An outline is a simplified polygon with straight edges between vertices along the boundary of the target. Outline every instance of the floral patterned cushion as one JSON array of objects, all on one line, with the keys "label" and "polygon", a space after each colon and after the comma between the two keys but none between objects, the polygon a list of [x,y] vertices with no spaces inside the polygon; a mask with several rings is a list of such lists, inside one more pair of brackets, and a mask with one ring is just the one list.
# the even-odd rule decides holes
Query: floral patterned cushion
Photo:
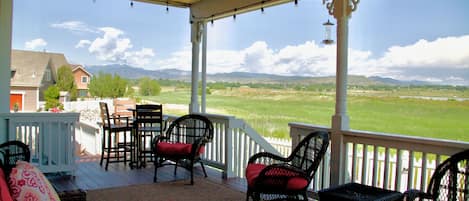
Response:
[{"label": "floral patterned cushion", "polygon": [[57,194],[49,182],[41,171],[37,168],[29,163],[22,161],[18,161],[15,168],[11,170],[9,182],[11,195],[14,200],[42,201],[45,200],[54,201],[58,201],[60,200]]}]

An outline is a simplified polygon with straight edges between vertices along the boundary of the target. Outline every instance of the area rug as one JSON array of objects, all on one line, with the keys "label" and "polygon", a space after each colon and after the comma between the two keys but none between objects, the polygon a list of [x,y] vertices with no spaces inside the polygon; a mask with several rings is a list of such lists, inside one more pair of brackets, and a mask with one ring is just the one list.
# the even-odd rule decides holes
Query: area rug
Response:
[{"label": "area rug", "polygon": [[186,200],[195,201],[240,201],[245,200],[245,193],[229,188],[224,185],[212,182],[207,179],[199,179],[194,181],[194,185],[188,185],[188,180],[182,180],[170,182],[165,182],[149,184],[136,185],[96,190],[91,190],[87,192],[87,201],[188,201]]}]

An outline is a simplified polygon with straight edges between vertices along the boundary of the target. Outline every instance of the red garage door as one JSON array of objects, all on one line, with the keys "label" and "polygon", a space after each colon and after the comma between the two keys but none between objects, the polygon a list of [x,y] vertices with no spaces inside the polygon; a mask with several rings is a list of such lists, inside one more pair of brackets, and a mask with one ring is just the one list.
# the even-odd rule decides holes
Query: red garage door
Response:
[{"label": "red garage door", "polygon": [[12,111],[14,110],[14,106],[16,102],[18,106],[18,110],[21,111],[22,111],[23,105],[22,107],[22,103],[23,95],[21,94],[10,94],[10,110]]}]

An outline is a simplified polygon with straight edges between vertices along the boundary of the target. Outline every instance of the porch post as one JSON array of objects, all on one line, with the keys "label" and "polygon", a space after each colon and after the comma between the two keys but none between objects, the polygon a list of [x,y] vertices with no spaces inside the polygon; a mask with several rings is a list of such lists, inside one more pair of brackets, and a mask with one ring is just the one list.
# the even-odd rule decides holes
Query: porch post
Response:
[{"label": "porch post", "polygon": [[195,113],[199,112],[198,95],[198,86],[199,64],[199,55],[200,57],[199,51],[200,47],[201,29],[201,22],[197,21],[192,21],[191,27],[191,31],[192,53],[192,64],[191,93],[191,101],[189,105],[189,113]]},{"label": "porch post", "polygon": [[[10,113],[10,90],[11,68],[11,52],[12,30],[13,0],[0,0],[0,94],[0,113]],[[7,139],[7,127],[5,119],[0,119],[0,142],[5,142]]]},{"label": "porch post", "polygon": [[201,106],[201,111],[202,113],[206,113],[206,94],[207,82],[206,84],[207,74],[206,70],[207,66],[207,22],[203,22],[202,42],[202,72],[201,74],[202,78],[202,83]]},{"label": "porch post", "polygon": [[332,119],[331,148],[331,186],[335,186],[344,183],[345,179],[345,154],[346,148],[343,139],[342,130],[349,130],[349,118],[347,114],[347,86],[348,64],[348,21],[352,11],[356,9],[359,0],[336,0],[326,5],[329,10],[329,13],[335,17],[337,21],[337,39],[336,72],[336,98],[335,113]]}]

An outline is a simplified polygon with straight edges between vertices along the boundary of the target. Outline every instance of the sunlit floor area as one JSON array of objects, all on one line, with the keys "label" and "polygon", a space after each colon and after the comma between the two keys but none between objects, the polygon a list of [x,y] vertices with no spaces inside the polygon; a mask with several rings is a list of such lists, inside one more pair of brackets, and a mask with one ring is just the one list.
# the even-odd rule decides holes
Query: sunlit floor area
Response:
[{"label": "sunlit floor area", "polygon": [[[107,172],[99,164],[99,158],[96,157],[92,158],[81,158],[77,164],[77,169],[74,177],[57,175],[48,175],[49,179],[56,189],[58,191],[71,191],[79,189],[86,190],[92,190],[126,186],[142,184],[148,184],[153,183],[153,177],[154,169],[152,163],[148,164],[146,168],[132,169],[129,166],[122,163],[115,163],[109,164],[109,168]],[[204,178],[203,172],[200,166],[195,166],[194,174],[195,182],[199,179],[207,179],[211,181],[239,191],[246,192],[246,180],[239,178],[235,178],[223,179],[221,171],[206,166],[208,177]],[[178,168],[176,176],[174,173],[174,166],[166,166],[158,169],[158,182],[181,180],[187,180],[188,185],[190,182],[190,172],[182,168]],[[193,186],[197,187],[197,181]]]}]

